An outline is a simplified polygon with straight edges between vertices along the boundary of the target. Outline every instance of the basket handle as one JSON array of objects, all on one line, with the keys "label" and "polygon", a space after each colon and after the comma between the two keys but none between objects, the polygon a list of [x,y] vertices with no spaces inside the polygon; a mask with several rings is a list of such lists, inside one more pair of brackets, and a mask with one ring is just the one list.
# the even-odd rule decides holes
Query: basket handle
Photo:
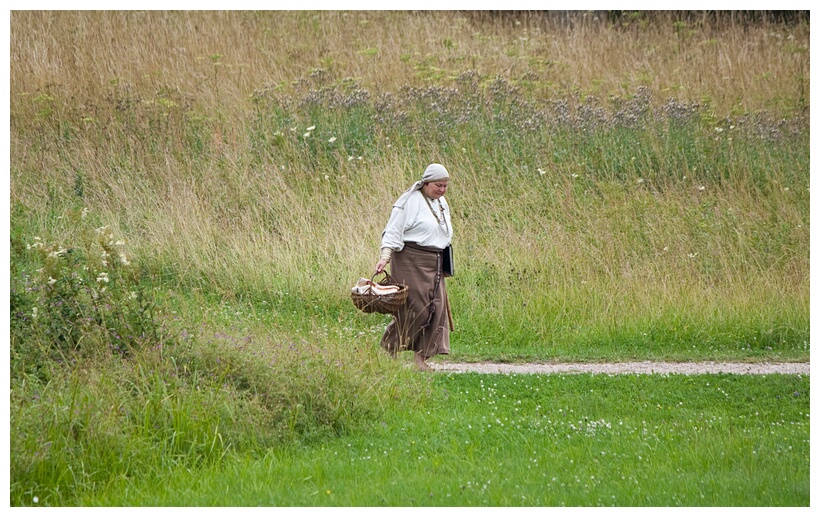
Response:
[{"label": "basket handle", "polygon": [[388,271],[383,269],[381,273],[374,273],[371,277],[371,282],[374,282],[375,277],[380,274],[384,274],[385,276],[385,280],[395,285],[397,284],[396,280],[387,272]]}]

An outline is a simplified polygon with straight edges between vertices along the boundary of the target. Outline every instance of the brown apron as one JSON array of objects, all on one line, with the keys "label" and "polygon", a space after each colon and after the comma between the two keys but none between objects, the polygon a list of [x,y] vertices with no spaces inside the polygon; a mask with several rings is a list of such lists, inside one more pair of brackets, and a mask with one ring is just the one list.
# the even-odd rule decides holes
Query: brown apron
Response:
[{"label": "brown apron", "polygon": [[381,346],[392,354],[405,350],[419,352],[425,359],[440,354],[449,354],[449,317],[445,281],[441,269],[442,254],[440,250],[420,246],[413,243],[406,243],[401,252],[394,252],[391,261],[391,276],[400,283],[408,285],[408,303],[395,315],[393,320],[387,327],[381,341]]}]

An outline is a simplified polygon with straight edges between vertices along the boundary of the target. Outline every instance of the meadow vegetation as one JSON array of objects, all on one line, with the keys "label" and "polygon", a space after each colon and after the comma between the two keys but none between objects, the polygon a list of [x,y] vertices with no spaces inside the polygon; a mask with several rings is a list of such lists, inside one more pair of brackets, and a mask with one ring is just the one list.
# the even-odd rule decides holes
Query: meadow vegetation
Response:
[{"label": "meadow vegetation", "polygon": [[146,506],[722,506],[807,506],[809,502],[809,377],[792,375],[747,376],[739,375],[660,376],[656,375],[508,375],[450,374],[430,379],[440,396],[431,399],[422,410],[408,405],[366,430],[312,444],[295,443],[204,465],[196,470],[176,469],[171,477],[164,473],[117,478],[93,493],[66,494],[63,500],[68,505]]},{"label": "meadow vegetation", "polygon": [[[10,242],[11,504],[70,504],[137,479],[190,468],[220,469],[230,457],[261,458],[285,444],[307,447],[354,434],[438,399],[449,381],[428,381],[376,350],[387,317],[359,313],[349,301],[349,288],[359,277],[371,275],[390,205],[430,162],[443,162],[450,172],[458,274],[447,285],[454,311],[453,358],[461,360],[809,360],[809,28],[808,24],[740,23],[630,14],[613,21],[582,12],[571,22],[559,16],[457,12],[81,12],[12,11],[10,28]],[[607,499],[542,500],[540,504],[604,504]],[[614,503],[653,504],[637,495]],[[793,504],[809,503],[798,488]]]}]

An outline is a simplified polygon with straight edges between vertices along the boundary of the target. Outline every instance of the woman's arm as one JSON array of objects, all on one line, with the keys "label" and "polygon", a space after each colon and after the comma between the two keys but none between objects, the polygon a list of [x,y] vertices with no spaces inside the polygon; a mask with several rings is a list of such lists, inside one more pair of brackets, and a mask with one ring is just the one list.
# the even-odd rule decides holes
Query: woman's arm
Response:
[{"label": "woman's arm", "polygon": [[387,264],[390,260],[393,250],[400,251],[404,245],[404,232],[406,224],[407,212],[406,208],[393,207],[390,217],[383,232],[380,250],[380,259],[376,266],[375,270],[377,274],[382,272]]}]

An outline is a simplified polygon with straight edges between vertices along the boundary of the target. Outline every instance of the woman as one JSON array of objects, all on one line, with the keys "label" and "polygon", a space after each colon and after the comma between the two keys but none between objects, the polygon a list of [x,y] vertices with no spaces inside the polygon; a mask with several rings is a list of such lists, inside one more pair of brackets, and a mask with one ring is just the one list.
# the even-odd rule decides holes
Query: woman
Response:
[{"label": "woman", "polygon": [[450,316],[443,270],[443,250],[452,242],[452,230],[449,207],[444,197],[448,187],[449,175],[445,167],[439,164],[431,164],[425,170],[422,178],[401,195],[393,206],[391,214],[382,236],[380,259],[376,266],[376,274],[381,273],[387,264],[391,263],[391,276],[400,283],[408,285],[408,303],[395,315],[393,320],[387,327],[381,341],[381,346],[394,356],[400,351],[413,350],[415,363],[422,372],[431,369],[426,360],[436,355],[449,353]]}]

